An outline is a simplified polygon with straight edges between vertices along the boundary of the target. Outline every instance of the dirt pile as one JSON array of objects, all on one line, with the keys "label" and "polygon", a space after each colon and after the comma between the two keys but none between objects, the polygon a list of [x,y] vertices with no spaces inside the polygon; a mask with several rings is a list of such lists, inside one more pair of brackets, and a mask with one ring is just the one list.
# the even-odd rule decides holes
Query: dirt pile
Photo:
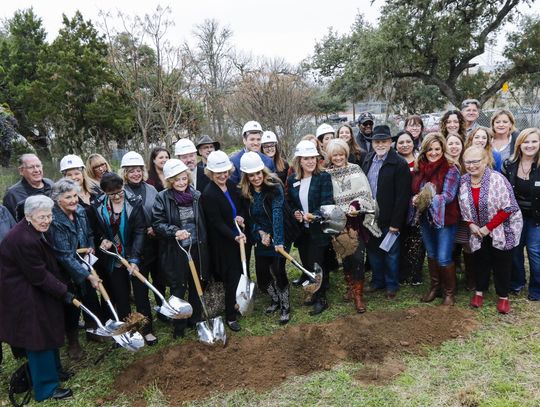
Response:
[{"label": "dirt pile", "polygon": [[[212,348],[198,342],[193,342],[165,349],[160,353],[139,360],[128,367],[117,379],[115,387],[120,393],[127,388],[142,388],[155,382],[173,405],[179,405],[185,401],[203,398],[216,391],[229,391],[241,388],[250,388],[260,392],[278,385],[291,376],[304,375],[317,371],[330,369],[341,362],[363,362],[372,367],[379,364],[383,370],[390,365],[390,374],[394,375],[400,372],[399,363],[392,360],[402,352],[420,353],[425,346],[436,346],[447,340],[466,335],[475,328],[477,324],[471,312],[455,307],[424,307],[405,310],[375,312],[341,318],[326,324],[308,324],[291,326],[270,336],[236,338],[231,334],[226,348],[218,347]],[[359,379],[374,382],[385,379],[380,368],[361,369]]]}]

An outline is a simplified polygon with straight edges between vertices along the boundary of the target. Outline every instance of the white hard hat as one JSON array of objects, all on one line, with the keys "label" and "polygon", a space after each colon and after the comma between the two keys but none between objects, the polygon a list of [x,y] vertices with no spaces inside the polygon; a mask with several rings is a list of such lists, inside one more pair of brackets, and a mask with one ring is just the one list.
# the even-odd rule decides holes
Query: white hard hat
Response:
[{"label": "white hard hat", "polygon": [[227,155],[224,151],[218,150],[219,151],[214,151],[210,153],[207,159],[207,167],[209,171],[216,172],[222,172],[227,171],[233,168],[233,166]]},{"label": "white hard hat", "polygon": [[335,132],[334,128],[330,125],[326,123],[323,123],[317,128],[316,133],[316,137],[318,138],[323,135],[326,134],[330,133],[334,134]]},{"label": "white hard hat", "polygon": [[248,174],[257,172],[262,170],[265,166],[260,156],[255,152],[248,152],[243,154],[240,160],[240,170],[243,172]]},{"label": "white hard hat", "polygon": [[263,131],[261,125],[256,121],[248,121],[248,122],[244,124],[242,131],[242,135],[245,135],[246,132],[258,132],[263,133]]},{"label": "white hard hat", "polygon": [[121,164],[121,168],[132,166],[140,166],[144,167],[145,165],[143,157],[138,153],[133,151],[129,151],[122,157]]},{"label": "white hard hat", "polygon": [[178,156],[197,152],[197,150],[194,144],[190,139],[184,138],[185,139],[180,139],[175,145],[175,155]]},{"label": "white hard hat", "polygon": [[85,166],[82,160],[79,156],[70,154],[63,157],[60,162],[60,172],[62,172],[66,171],[70,169],[79,168],[85,168]]},{"label": "white hard hat", "polygon": [[312,142],[308,140],[301,140],[297,145],[295,149],[294,156],[297,157],[311,157],[318,156],[319,154],[316,147],[313,142]]},{"label": "white hard hat", "polygon": [[271,131],[264,131],[264,132],[261,139],[261,144],[273,142],[277,143],[278,141],[277,137],[275,133]]},{"label": "white hard hat", "polygon": [[181,160],[177,159],[170,159],[164,163],[163,170],[164,178],[167,179],[171,178],[187,170],[188,170],[188,168]]}]

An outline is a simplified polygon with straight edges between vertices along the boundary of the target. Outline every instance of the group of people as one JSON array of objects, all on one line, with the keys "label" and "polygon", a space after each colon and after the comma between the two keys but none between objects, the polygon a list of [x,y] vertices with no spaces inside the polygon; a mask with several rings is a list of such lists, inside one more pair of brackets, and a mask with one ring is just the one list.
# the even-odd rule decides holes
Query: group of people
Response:
[{"label": "group of people", "polygon": [[[528,297],[532,302],[540,299],[540,169],[540,129],[530,128],[517,133],[513,114],[503,109],[492,115],[490,128],[478,126],[479,101],[465,100],[461,110],[449,110],[442,118],[439,132],[425,134],[421,116],[408,116],[403,130],[394,135],[386,124],[375,126],[375,117],[369,112],[360,113],[357,132],[346,123],[336,130],[326,123],[296,144],[291,162],[287,162],[278,137],[255,121],[246,122],[242,131],[243,148],[229,157],[218,143],[205,134],[195,142],[184,138],[175,143],[173,159],[164,147],[153,148],[148,163],[134,150],[124,154],[117,174],[101,154],[91,154],[85,162],[77,155],[66,155],[60,162],[61,177],[56,183],[44,177],[42,163],[35,154],[23,154],[18,165],[21,180],[7,190],[0,211],[0,340],[9,344],[16,356],[27,356],[36,400],[70,397],[71,391],[59,387],[59,381],[69,375],[61,367],[58,352],[66,336],[68,356],[76,361],[83,356],[78,334],[80,311],[71,304],[75,297],[103,321],[110,317],[110,310],[99,301],[96,290],[101,284],[106,288],[121,320],[128,316],[134,301],[136,310],[149,320],[141,333],[149,346],[156,343],[148,288],[130,273],[137,269],[160,291],[189,301],[194,311],[189,319],[171,321],[173,338],[181,337],[201,319],[201,305],[183,248],[190,251],[204,289],[219,281],[223,282],[226,325],[233,331],[241,330],[235,292],[242,272],[240,245],[245,245],[248,265],[253,251],[257,286],[270,297],[265,314],[278,313],[279,324],[287,324],[291,316],[290,286],[282,253],[295,245],[305,269],[322,268],[321,288],[303,302],[314,316],[328,308],[329,273],[341,262],[347,289],[344,300],[353,302],[358,314],[367,311],[363,293],[384,290],[387,299],[394,300],[401,284],[421,285],[424,260],[427,254],[429,288],[421,301],[430,302],[440,295],[445,306],[455,304],[457,266],[461,268],[461,252],[467,289],[473,291],[470,306],[481,307],[493,273],[498,313],[510,313],[509,292],[519,293],[525,286],[524,247],[529,255],[530,275]],[[345,226],[336,231],[325,227],[324,206],[333,205],[347,216]],[[83,248],[96,257],[95,270],[89,269],[76,252]],[[102,251],[113,251],[127,259],[127,266]],[[373,271],[370,284],[365,286],[365,272],[368,267]],[[95,322],[84,314],[85,328],[95,328]],[[303,275],[290,283],[301,286],[307,277]],[[87,332],[88,341],[101,339]]]}]

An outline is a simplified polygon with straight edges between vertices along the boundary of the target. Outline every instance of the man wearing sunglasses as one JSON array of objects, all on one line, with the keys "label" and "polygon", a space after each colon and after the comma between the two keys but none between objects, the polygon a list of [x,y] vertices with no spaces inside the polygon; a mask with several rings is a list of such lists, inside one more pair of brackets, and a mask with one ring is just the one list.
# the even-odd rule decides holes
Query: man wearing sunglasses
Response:
[{"label": "man wearing sunglasses", "polygon": [[372,149],[370,139],[372,135],[373,131],[374,121],[374,117],[372,113],[368,112],[361,112],[357,120],[359,131],[356,136],[356,141],[363,151],[369,152]]}]

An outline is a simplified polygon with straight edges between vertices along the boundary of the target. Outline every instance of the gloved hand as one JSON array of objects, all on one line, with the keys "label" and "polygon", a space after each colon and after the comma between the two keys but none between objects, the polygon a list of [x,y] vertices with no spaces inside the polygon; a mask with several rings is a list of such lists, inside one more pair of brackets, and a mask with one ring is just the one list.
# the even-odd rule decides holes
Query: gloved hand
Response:
[{"label": "gloved hand", "polygon": [[73,301],[75,297],[74,294],[68,291],[64,296],[64,298],[63,299],[66,304],[72,304]]}]

